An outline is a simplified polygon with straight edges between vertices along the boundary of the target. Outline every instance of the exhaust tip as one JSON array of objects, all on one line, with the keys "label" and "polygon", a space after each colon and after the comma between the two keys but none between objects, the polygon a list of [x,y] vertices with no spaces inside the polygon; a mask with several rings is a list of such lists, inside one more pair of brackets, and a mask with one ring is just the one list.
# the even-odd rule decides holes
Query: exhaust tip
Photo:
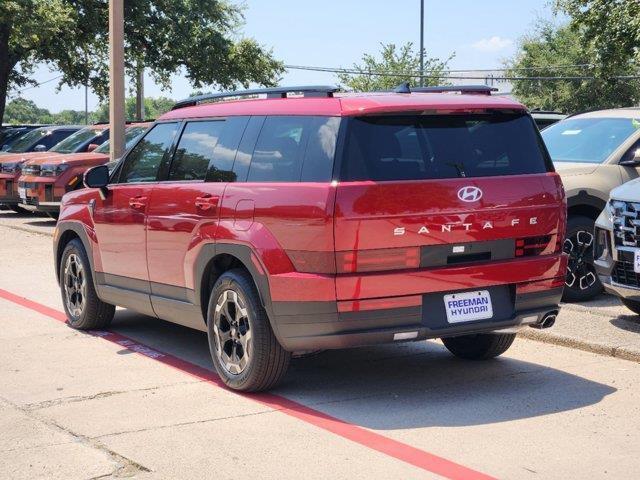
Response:
[{"label": "exhaust tip", "polygon": [[531,325],[534,328],[540,329],[544,329],[551,328],[555,324],[558,313],[558,311],[557,310],[546,313],[543,317],[541,321],[535,324]]}]

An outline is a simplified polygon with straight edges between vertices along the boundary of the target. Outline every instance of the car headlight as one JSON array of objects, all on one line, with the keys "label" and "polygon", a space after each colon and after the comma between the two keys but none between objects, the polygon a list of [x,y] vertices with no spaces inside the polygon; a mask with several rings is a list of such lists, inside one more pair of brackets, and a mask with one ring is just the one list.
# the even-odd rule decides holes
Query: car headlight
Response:
[{"label": "car headlight", "polygon": [[10,163],[3,163],[1,167],[1,171],[4,173],[15,174],[20,172],[21,167],[21,163],[19,162],[14,162]]},{"label": "car headlight", "polygon": [[48,165],[46,164],[41,166],[41,176],[57,176],[63,173],[70,166],[67,164],[60,164]]}]

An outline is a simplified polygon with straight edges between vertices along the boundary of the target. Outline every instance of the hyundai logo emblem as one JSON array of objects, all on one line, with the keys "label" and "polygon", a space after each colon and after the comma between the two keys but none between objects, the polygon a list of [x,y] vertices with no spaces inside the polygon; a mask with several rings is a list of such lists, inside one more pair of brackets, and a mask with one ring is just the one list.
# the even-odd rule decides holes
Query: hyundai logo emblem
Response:
[{"label": "hyundai logo emblem", "polygon": [[484,194],[480,188],[471,186],[467,186],[460,189],[457,194],[459,199],[465,202],[474,202],[480,200]]}]

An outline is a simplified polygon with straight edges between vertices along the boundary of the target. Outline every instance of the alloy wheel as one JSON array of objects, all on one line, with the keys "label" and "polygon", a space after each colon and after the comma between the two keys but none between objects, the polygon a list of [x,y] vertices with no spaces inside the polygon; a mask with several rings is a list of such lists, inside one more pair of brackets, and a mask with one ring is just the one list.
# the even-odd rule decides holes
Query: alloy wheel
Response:
[{"label": "alloy wheel", "polygon": [[593,264],[593,247],[594,237],[592,233],[584,230],[579,230],[564,241],[564,252],[569,255],[568,270],[566,280],[566,286],[575,290],[586,291],[595,285],[598,279],[595,272],[595,268]]},{"label": "alloy wheel", "polygon": [[225,290],[218,298],[214,312],[213,327],[215,350],[219,362],[228,373],[235,375],[241,374],[245,369],[250,361],[253,353],[252,337],[247,306],[235,290]]},{"label": "alloy wheel", "polygon": [[67,257],[64,270],[64,288],[66,305],[69,312],[72,316],[77,318],[81,316],[84,310],[86,299],[86,278],[83,266],[77,254],[73,253]]}]

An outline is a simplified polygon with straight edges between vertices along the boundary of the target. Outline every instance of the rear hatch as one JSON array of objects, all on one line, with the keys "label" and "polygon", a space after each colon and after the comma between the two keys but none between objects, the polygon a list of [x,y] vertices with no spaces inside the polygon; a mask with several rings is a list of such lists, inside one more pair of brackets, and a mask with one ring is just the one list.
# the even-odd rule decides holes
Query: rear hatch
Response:
[{"label": "rear hatch", "polygon": [[[339,159],[339,180],[336,197],[335,234],[336,264],[338,275],[360,275],[380,272],[467,265],[557,253],[564,230],[564,197],[560,180],[553,167],[532,119],[525,112],[493,111],[431,115],[400,114],[348,118],[344,147]],[[337,282],[337,299],[354,298],[354,289],[343,290]]]}]

